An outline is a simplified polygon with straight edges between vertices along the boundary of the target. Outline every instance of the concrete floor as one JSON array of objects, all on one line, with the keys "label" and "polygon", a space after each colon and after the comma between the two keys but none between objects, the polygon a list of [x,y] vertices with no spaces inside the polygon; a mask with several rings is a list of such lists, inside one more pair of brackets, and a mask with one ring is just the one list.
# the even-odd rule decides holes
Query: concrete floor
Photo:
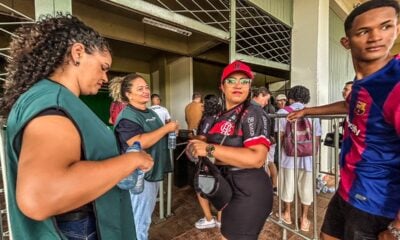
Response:
[{"label": "concrete floor", "polygon": [[[194,227],[194,223],[203,216],[200,206],[198,204],[193,188],[187,186],[182,188],[178,188],[174,187],[173,192],[173,197],[172,208],[173,216],[172,216],[160,221],[159,217],[158,204],[153,215],[153,223],[150,228],[150,240],[167,240],[171,239],[180,240],[206,240],[222,239],[218,228],[199,230]],[[259,240],[267,240],[282,239],[282,229],[276,224],[268,220],[259,236]],[[332,194],[320,194],[317,201],[318,211],[318,229],[320,229],[326,209]],[[288,232],[288,239],[303,239]],[[300,232],[312,238],[313,227],[311,226],[309,233]],[[275,197],[274,208],[274,212],[278,212],[277,199]],[[310,207],[309,219],[312,220],[312,206]],[[294,228],[294,225],[287,225]],[[295,216],[292,213],[292,218]]]}]

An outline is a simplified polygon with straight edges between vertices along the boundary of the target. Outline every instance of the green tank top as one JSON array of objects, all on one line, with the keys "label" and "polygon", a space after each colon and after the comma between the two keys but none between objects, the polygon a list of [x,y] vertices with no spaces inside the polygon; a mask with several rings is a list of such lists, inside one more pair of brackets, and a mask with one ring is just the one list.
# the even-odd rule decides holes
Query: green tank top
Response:
[{"label": "green tank top", "polygon": [[[172,171],[172,167],[169,154],[169,150],[167,146],[167,136],[165,136],[145,151],[150,154],[153,158],[154,162],[153,168],[145,174],[145,179],[152,182],[159,181],[163,180],[165,173]],[[115,126],[117,126],[122,119],[126,119],[135,123],[142,127],[142,128],[145,133],[153,131],[163,126],[163,124],[156,113],[150,109],[146,109],[145,111],[141,111],[132,107],[129,104],[119,115],[116,122]]]},{"label": "green tank top", "polygon": [[[9,213],[12,236],[15,239],[33,240],[42,239],[46,240],[63,239],[67,239],[60,232],[55,224],[55,218],[53,217],[43,221],[35,221],[25,216],[18,207],[16,201],[16,179],[18,172],[18,162],[21,146],[22,135],[24,127],[39,113],[46,109],[53,108],[62,110],[73,121],[81,136],[82,146],[85,158],[94,161],[100,161],[115,156],[119,154],[116,140],[112,132],[82,101],[63,86],[55,82],[48,80],[41,80],[20,96],[10,112],[7,122],[7,139],[6,148],[8,155],[6,161],[6,165],[8,193]],[[95,200],[93,204],[97,223],[97,231],[99,235],[99,239],[107,240],[111,239],[114,240],[136,239],[135,229],[130,198],[128,191],[122,190],[115,186],[107,192]]]}]

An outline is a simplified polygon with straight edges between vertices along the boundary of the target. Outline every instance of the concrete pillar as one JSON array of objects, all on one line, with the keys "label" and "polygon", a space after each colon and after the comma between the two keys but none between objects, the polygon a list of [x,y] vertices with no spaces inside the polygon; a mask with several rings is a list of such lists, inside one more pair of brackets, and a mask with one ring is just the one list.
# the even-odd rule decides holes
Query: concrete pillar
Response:
[{"label": "concrete pillar", "polygon": [[168,63],[168,73],[169,79],[167,84],[169,104],[167,106],[173,120],[178,120],[180,125],[180,129],[187,129],[187,125],[185,121],[185,115],[184,111],[187,104],[191,102],[191,98],[193,93],[193,59],[190,57],[181,57],[176,60],[172,62]]},{"label": "concrete pillar", "polygon": [[38,20],[41,14],[42,15],[47,15],[49,14],[54,16],[57,12],[61,12],[65,14],[68,13],[72,14],[72,0],[35,0],[35,19]]},{"label": "concrete pillar", "polygon": [[311,97],[309,106],[319,105],[328,103],[329,69],[329,0],[294,0],[293,13],[292,57],[291,86],[302,85],[310,89]]}]

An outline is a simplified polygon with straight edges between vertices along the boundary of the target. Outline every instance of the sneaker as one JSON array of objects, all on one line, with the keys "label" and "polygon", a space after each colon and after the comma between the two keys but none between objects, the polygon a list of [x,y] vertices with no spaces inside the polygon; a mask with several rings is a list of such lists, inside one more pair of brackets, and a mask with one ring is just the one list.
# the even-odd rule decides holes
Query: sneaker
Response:
[{"label": "sneaker", "polygon": [[212,228],[216,227],[216,221],[214,217],[209,221],[207,221],[206,218],[202,218],[200,219],[195,223],[195,227],[198,229],[205,229]]},{"label": "sneaker", "polygon": [[217,228],[221,228],[221,222],[217,220],[215,220],[216,226]]}]

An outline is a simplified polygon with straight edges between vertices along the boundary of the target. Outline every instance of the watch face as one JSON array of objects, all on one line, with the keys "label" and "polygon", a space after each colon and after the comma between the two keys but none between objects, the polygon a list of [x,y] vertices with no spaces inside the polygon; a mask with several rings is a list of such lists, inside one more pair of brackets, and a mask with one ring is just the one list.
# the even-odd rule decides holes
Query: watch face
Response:
[{"label": "watch face", "polygon": [[207,154],[210,158],[211,157],[213,156],[213,151],[214,153],[215,149],[214,145],[210,144],[209,145],[208,144],[206,148]]}]

